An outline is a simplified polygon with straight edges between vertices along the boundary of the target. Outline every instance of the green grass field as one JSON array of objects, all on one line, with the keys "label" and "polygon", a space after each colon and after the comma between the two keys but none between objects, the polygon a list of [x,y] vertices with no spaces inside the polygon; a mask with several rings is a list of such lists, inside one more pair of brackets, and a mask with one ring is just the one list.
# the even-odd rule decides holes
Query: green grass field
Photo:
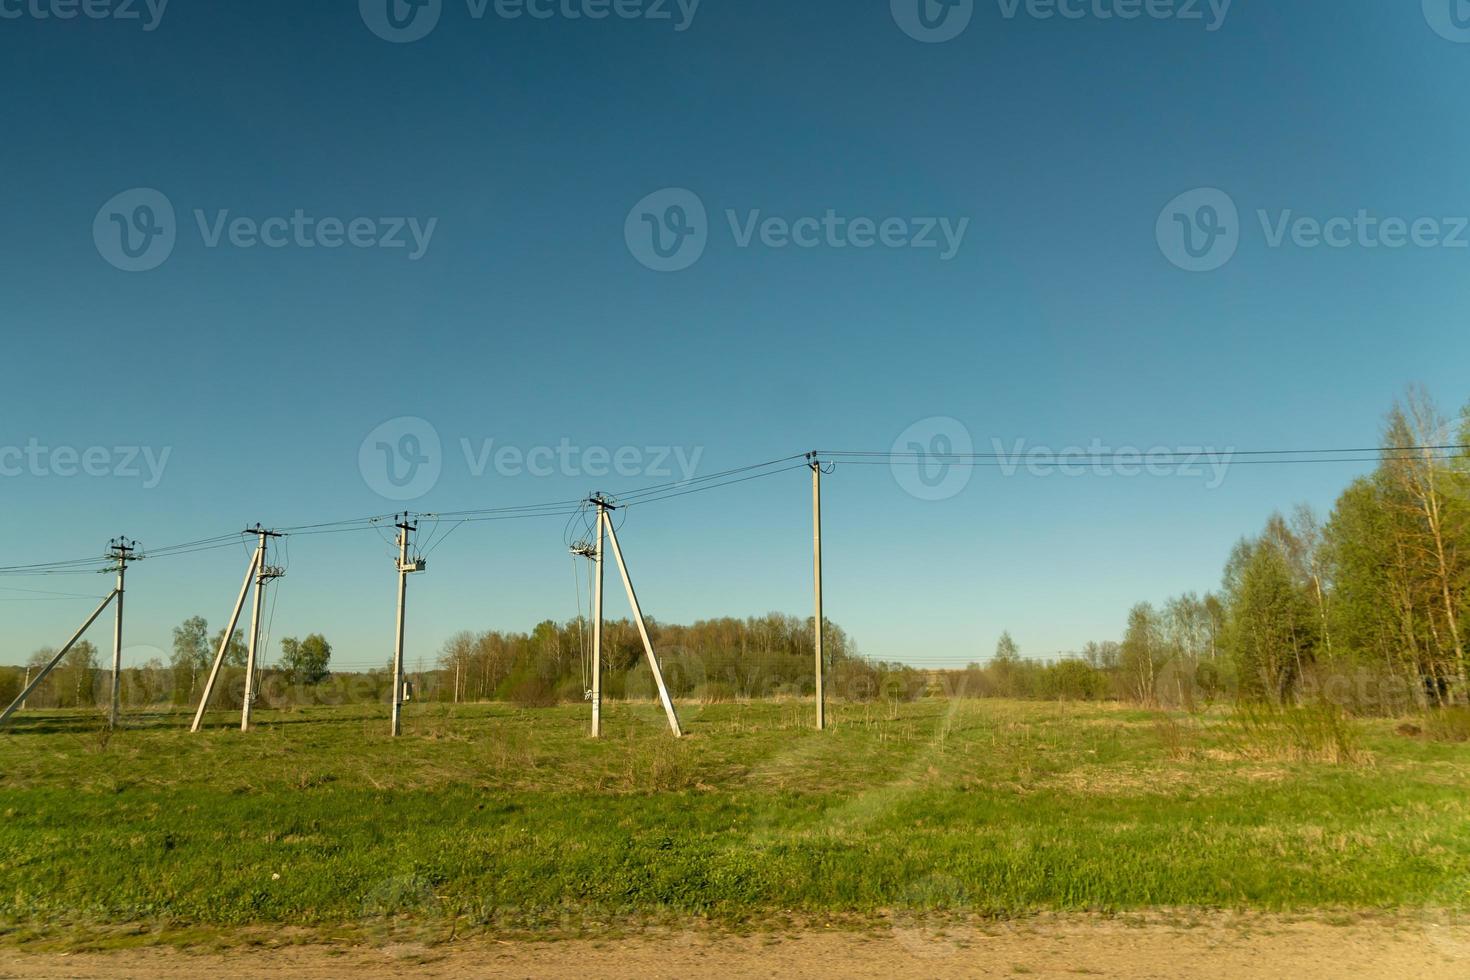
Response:
[{"label": "green grass field", "polygon": [[588,933],[636,922],[711,922],[726,925],[910,915],[1016,916],[1039,911],[1229,908],[1297,912],[1470,910],[1470,745],[1403,736],[1392,722],[1356,722],[1332,735],[1334,751],[1269,720],[1245,723],[1227,711],[1194,718],[1111,706],[980,701],[929,701],[898,706],[837,705],[832,731],[812,732],[809,703],[680,705],[689,737],[673,742],[655,705],[609,705],[604,740],[586,739],[587,708],[522,710],[500,705],[409,707],[403,739],[389,740],[385,708],[369,706],[258,713],[259,729],[243,736],[222,712],[211,730],[191,737],[184,715],[146,715],[106,738],[95,715],[30,712],[0,738],[0,918],[8,941],[94,942],[119,935],[224,937],[281,924],[325,937]]}]

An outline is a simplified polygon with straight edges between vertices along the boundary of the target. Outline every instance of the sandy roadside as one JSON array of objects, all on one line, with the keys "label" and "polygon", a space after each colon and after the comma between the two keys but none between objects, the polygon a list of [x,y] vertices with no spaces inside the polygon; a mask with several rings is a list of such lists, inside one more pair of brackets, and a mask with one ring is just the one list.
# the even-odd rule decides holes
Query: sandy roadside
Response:
[{"label": "sandy roadside", "polygon": [[83,954],[30,953],[14,949],[0,951],[0,977],[53,978],[245,978],[287,976],[301,980],[355,976],[430,977],[529,977],[574,980],[596,977],[682,978],[700,976],[751,978],[842,976],[846,978],[1048,977],[1215,978],[1409,978],[1457,980],[1470,976],[1470,925],[1362,922],[1344,925],[1254,917],[1202,919],[1188,926],[1084,919],[936,930],[920,926],[867,933],[832,930],[749,936],[678,933],[613,940],[515,944],[481,939],[434,947],[400,945],[381,948],[317,946],[242,949],[225,953],[189,953],[166,948]]}]

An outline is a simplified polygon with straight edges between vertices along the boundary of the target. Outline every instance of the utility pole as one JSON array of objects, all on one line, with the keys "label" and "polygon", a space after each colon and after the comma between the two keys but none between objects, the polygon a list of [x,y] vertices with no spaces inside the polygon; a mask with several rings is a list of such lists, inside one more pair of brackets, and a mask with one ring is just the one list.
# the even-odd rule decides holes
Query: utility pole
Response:
[{"label": "utility pole", "polygon": [[396,524],[399,534],[397,613],[393,668],[393,687],[391,697],[391,733],[393,737],[401,736],[401,709],[404,691],[403,654],[405,630],[406,592],[407,575],[424,571],[427,563],[421,556],[410,563],[409,554],[411,536],[417,529],[417,522],[410,519],[409,513],[404,513],[400,522]]},{"label": "utility pole", "polygon": [[[191,727],[190,732],[199,732],[213,689],[232,640],[246,598],[249,592],[250,586],[263,562],[263,553],[258,546],[247,569],[237,601],[222,635],[221,642],[214,660],[200,699]],[[252,533],[248,528],[243,534]]]},{"label": "utility pole", "polygon": [[601,734],[601,693],[603,618],[604,549],[606,510],[611,505],[599,494],[589,499],[597,508],[595,543],[579,542],[572,547],[572,552],[593,562],[593,584],[591,692],[592,717],[591,738],[599,738]]},{"label": "utility pole", "polygon": [[603,615],[605,559],[604,544],[607,516],[604,508],[598,507],[597,536],[593,558],[594,566],[594,614],[592,660],[592,737],[597,738],[601,735]]},{"label": "utility pole", "polygon": [[[23,687],[23,691],[29,690],[30,684],[30,678],[31,668],[27,666],[25,675],[25,679]],[[20,704],[20,710],[26,710],[27,704],[25,697],[22,696]]]},{"label": "utility pole", "polygon": [[595,495],[590,501],[598,506],[601,517],[601,525],[612,548],[647,658],[652,676],[672,733],[676,739],[683,736],[675,708],[666,686],[658,660],[626,565],[609,511],[615,509],[614,505],[600,495]]},{"label": "utility pole", "polygon": [[119,718],[121,671],[121,657],[123,633],[123,612],[126,568],[129,562],[141,560],[142,556],[138,552],[138,543],[123,537],[112,539],[106,555],[115,562],[116,580],[114,595],[116,599],[114,633],[114,645],[110,687],[109,728],[116,728]]},{"label": "utility pole", "polygon": [[0,715],[0,725],[7,721],[27,700],[29,696],[59,664],[113,600],[119,596],[115,588],[102,601],[66,643],[55,653],[50,661],[29,681],[24,689]]},{"label": "utility pole", "polygon": [[[240,731],[249,732],[253,705],[256,696],[255,685],[257,658],[264,590],[268,582],[283,575],[283,569],[266,564],[268,540],[282,536],[279,532],[269,531],[258,524],[245,532],[257,535],[257,546],[254,563],[254,590],[251,629],[248,649]],[[228,632],[224,644],[229,642]]]},{"label": "utility pole", "polygon": [[808,463],[812,471],[814,552],[814,599],[815,607],[814,630],[816,729],[820,731],[825,729],[825,700],[823,639],[824,631],[822,553],[821,532],[821,482],[822,468],[817,452],[808,453]]}]

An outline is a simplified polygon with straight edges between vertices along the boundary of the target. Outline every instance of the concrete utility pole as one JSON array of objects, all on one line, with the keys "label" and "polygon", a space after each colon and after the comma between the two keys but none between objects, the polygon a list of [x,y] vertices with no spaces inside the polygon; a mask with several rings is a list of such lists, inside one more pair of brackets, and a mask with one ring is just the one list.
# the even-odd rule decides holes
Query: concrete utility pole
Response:
[{"label": "concrete utility pole", "polygon": [[109,728],[115,728],[119,719],[124,596],[126,568],[129,562],[140,560],[142,556],[138,554],[138,543],[120,536],[109,543],[108,556],[116,562],[116,586],[113,594],[116,599],[114,633],[114,645],[110,687]]},{"label": "concrete utility pole", "polygon": [[399,551],[398,562],[399,580],[397,598],[397,615],[393,667],[393,679],[391,719],[391,733],[393,737],[401,736],[401,710],[404,692],[403,651],[405,630],[406,594],[407,575],[424,571],[426,567],[425,560],[421,557],[409,562],[409,551],[411,536],[417,529],[417,522],[410,519],[410,515],[405,513],[397,525]]},{"label": "concrete utility pole", "polygon": [[616,508],[604,498],[597,496],[591,501],[598,506],[602,518],[601,524],[612,547],[614,557],[617,563],[657,690],[661,702],[666,714],[671,731],[676,738],[683,736],[675,708],[666,686],[626,564],[620,548],[615,528],[608,512]]},{"label": "concrete utility pole", "polygon": [[191,726],[190,732],[199,731],[215,684],[228,650],[246,598],[249,592],[250,586],[263,562],[263,552],[258,546],[246,571],[238,598],[222,635],[222,639],[200,698],[199,704]]},{"label": "concrete utility pole", "polygon": [[814,579],[814,596],[815,608],[814,631],[816,727],[819,731],[825,729],[825,700],[823,639],[824,630],[822,554],[821,531],[821,482],[822,468],[817,453],[813,452],[807,455],[813,478]]},{"label": "concrete utility pole", "polygon": [[597,507],[595,542],[579,541],[570,548],[573,554],[587,559],[593,563],[593,573],[591,694],[592,714],[591,738],[599,738],[601,734],[601,702],[603,615],[604,547],[606,514],[604,508],[610,505],[599,494],[588,501]]},{"label": "concrete utility pole", "polygon": [[[268,540],[279,537],[280,533],[267,530],[258,524],[245,532],[257,535],[257,545],[255,561],[255,584],[251,628],[248,649],[240,731],[249,732],[253,703],[256,697],[255,682],[263,600],[265,587],[268,582],[283,575],[284,570],[266,564]],[[227,633],[225,644],[229,638]]]},{"label": "concrete utility pole", "polygon": [[592,665],[592,737],[596,738],[601,736],[602,668],[603,614],[605,561],[604,542],[607,517],[603,508],[598,507],[597,534],[594,557],[594,579]]}]

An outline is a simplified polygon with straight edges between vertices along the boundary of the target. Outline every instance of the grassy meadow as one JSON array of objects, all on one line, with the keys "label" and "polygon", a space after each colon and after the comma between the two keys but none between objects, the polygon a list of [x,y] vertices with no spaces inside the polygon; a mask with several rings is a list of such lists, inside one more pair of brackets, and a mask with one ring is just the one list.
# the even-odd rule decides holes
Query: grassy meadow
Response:
[{"label": "grassy meadow", "polygon": [[26,712],[0,738],[0,929],[6,941],[70,945],[269,933],[370,940],[491,934],[583,935],[639,923],[705,922],[741,927],[796,920],[857,922],[913,915],[1011,917],[1038,912],[1221,909],[1315,912],[1470,912],[1470,743],[1430,737],[1391,721],[1349,721],[1326,711],[1180,714],[1094,704],[927,700],[903,705],[835,705],[831,731],[812,732],[809,703],[680,704],[688,737],[672,741],[655,704],[608,704],[602,741],[589,741],[585,706],[527,710],[503,705],[409,705],[403,739],[388,739],[385,707],[361,706],[258,712],[258,730],[244,736],[223,712],[196,736],[182,714],[136,716],[109,737],[94,713]]}]

